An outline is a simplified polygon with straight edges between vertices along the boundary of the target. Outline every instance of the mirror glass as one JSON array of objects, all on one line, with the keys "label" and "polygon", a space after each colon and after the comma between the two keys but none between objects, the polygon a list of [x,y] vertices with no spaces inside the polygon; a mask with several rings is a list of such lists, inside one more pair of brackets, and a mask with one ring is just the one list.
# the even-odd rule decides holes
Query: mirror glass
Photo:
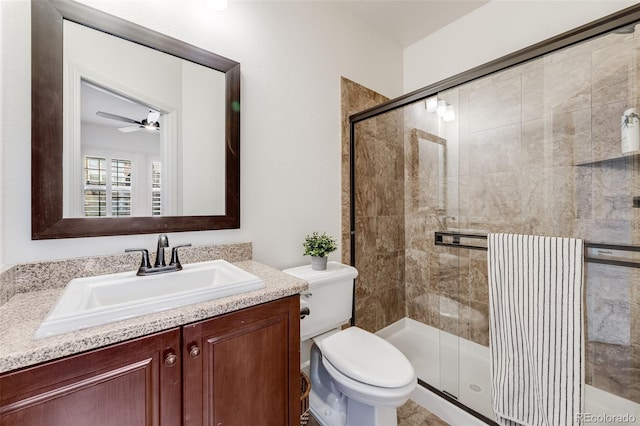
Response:
[{"label": "mirror glass", "polygon": [[32,239],[64,238],[240,228],[240,63],[69,0],[33,0],[31,4],[32,82],[32,178]]},{"label": "mirror glass", "polygon": [[110,35],[66,20],[63,25],[65,127],[63,152],[64,190],[64,217],[95,217],[220,215],[225,213],[225,176],[224,172],[225,146],[225,74],[221,72]]}]

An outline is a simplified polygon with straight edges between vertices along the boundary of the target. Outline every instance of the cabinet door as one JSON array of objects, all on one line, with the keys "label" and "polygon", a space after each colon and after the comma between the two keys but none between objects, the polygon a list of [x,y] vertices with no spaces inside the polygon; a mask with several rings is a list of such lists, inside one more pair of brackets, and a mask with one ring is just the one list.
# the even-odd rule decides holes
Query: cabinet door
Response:
[{"label": "cabinet door", "polygon": [[297,295],[242,310],[183,327],[184,425],[245,426],[249,425],[272,426],[300,425],[300,365],[299,296]]},{"label": "cabinet door", "polygon": [[180,329],[168,331],[80,354],[18,371],[0,375],[0,425],[7,426],[149,426],[153,425],[174,426],[181,425],[181,390]]}]

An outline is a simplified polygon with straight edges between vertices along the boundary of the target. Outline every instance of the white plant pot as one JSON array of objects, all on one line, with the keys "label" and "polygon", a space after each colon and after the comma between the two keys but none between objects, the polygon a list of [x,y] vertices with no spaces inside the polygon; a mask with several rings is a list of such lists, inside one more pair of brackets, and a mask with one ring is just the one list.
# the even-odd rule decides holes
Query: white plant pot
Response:
[{"label": "white plant pot", "polygon": [[[639,111],[635,108],[631,108],[626,110],[625,110],[621,119],[621,149],[622,153],[628,153],[640,150],[640,121],[637,117]],[[631,117],[632,113],[636,116]]]},{"label": "white plant pot", "polygon": [[327,266],[327,262],[328,258],[325,256],[322,257],[318,256],[311,256],[312,271],[313,270],[326,270]]}]

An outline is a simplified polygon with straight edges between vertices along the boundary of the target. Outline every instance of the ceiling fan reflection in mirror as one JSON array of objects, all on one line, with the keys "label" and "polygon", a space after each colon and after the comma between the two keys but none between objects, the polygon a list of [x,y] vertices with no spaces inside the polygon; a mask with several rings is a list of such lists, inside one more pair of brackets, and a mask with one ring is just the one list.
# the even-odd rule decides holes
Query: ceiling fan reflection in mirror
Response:
[{"label": "ceiling fan reflection in mirror", "polygon": [[119,127],[118,130],[125,133],[143,130],[159,131],[160,129],[159,117],[161,112],[149,110],[147,117],[139,121],[126,117],[101,111],[96,112],[96,115],[100,117],[132,124],[131,126]]}]

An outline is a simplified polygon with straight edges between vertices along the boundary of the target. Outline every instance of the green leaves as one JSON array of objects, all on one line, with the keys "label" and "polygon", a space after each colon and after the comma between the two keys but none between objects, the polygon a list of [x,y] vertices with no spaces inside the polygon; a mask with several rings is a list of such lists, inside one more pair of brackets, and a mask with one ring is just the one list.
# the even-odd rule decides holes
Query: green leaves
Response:
[{"label": "green leaves", "polygon": [[337,242],[333,237],[329,236],[324,232],[321,236],[318,232],[314,232],[310,235],[307,235],[303,244],[305,250],[304,255],[307,255],[323,257],[336,250],[337,248]]}]

